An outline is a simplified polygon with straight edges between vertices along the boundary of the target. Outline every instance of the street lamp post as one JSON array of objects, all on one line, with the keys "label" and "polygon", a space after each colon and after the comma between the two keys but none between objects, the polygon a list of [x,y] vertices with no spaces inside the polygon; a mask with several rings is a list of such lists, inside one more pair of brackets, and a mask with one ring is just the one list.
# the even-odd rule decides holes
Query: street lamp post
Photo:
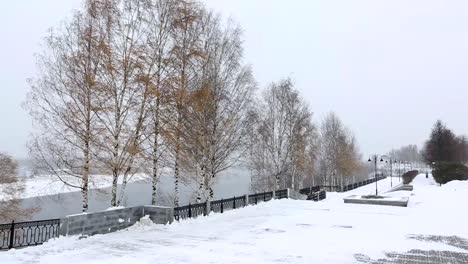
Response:
[{"label": "street lamp post", "polygon": [[394,161],[392,157],[390,156],[385,155],[383,156],[382,157],[381,161],[383,161],[383,157],[387,158],[389,159],[384,162],[390,165],[390,175],[391,183],[391,187],[393,187],[392,179],[393,177],[393,161]]},{"label": "street lamp post", "polygon": [[393,175],[392,159],[391,157],[389,163],[390,161],[390,175],[391,183],[391,187],[393,187],[392,181]]},{"label": "street lamp post", "polygon": [[[378,156],[376,155],[374,155],[373,158],[375,169],[374,173],[376,186],[375,185],[376,191],[376,197],[378,194],[378,189],[377,172],[377,162]],[[372,160],[373,159],[369,158],[368,162],[372,162]],[[383,161],[382,157],[380,161],[383,162]]]},{"label": "street lamp post", "polygon": [[[401,173],[402,175],[401,170],[401,165],[402,161],[400,159],[400,183],[401,181]],[[404,169],[403,170],[404,172]]]},{"label": "street lamp post", "polygon": [[394,160],[393,162],[395,165],[395,167],[397,163],[398,165],[398,178],[401,182],[400,169],[400,161],[398,160]]}]

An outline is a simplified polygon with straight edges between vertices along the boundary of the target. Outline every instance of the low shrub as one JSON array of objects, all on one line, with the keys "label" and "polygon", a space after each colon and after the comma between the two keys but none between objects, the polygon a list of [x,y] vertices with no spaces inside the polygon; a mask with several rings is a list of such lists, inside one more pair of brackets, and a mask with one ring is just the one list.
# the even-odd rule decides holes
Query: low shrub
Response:
[{"label": "low shrub", "polygon": [[407,172],[402,175],[403,180],[403,184],[410,184],[413,180],[419,173],[419,171],[417,170],[412,170]]},{"label": "low shrub", "polygon": [[432,175],[437,183],[442,184],[455,180],[468,180],[468,167],[462,164],[449,162],[437,162],[433,167]]}]

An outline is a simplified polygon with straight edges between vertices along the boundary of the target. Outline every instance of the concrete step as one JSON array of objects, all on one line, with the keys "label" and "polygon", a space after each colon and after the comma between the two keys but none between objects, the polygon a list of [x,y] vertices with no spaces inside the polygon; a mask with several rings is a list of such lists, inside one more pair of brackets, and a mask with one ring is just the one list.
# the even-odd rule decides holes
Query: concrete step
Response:
[{"label": "concrete step", "polygon": [[354,195],[344,198],[344,203],[365,204],[374,205],[395,206],[403,207],[407,207],[409,201],[409,197],[387,197],[383,196],[380,198],[363,198],[362,196],[358,195]]}]

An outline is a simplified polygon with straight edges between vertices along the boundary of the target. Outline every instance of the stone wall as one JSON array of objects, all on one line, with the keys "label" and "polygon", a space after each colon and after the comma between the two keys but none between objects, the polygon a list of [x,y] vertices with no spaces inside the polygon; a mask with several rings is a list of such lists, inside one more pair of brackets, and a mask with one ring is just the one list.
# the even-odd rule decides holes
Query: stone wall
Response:
[{"label": "stone wall", "polygon": [[149,217],[154,223],[159,224],[165,224],[172,223],[174,219],[174,209],[171,207],[151,206],[143,206],[143,209],[142,216],[144,216],[148,215]]},{"label": "stone wall", "polygon": [[77,235],[79,234],[91,236],[97,234],[104,234],[127,228],[128,227],[134,224],[145,215],[149,215],[150,219],[157,224],[166,224],[173,221],[173,209],[167,207],[145,206],[134,207],[114,209],[100,212],[72,215],[63,218],[61,222],[60,235]]}]

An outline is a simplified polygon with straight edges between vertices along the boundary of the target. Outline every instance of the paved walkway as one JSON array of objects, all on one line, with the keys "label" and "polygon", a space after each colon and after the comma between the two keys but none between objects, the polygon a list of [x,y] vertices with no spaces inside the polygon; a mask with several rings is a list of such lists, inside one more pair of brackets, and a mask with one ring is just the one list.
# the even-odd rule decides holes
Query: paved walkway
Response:
[{"label": "paved walkway", "polygon": [[[385,258],[373,259],[364,254],[357,254],[354,256],[357,261],[361,263],[378,264],[386,264],[390,263],[401,264],[433,264],[448,263],[455,264],[468,263],[468,239],[460,236],[425,235],[424,235],[408,235],[407,240],[414,240],[429,243],[436,243],[442,245],[444,249],[436,250],[413,249],[405,252],[396,252],[391,250],[385,251]],[[432,185],[437,186],[431,175],[429,179],[426,179],[425,176],[420,174],[411,183],[416,189],[426,185]],[[451,206],[452,210],[456,210],[456,203],[445,197],[444,197],[449,204],[440,204],[436,206],[446,207]],[[451,225],[451,219],[442,217],[440,221],[447,221],[447,226]],[[429,193],[426,193],[426,198],[436,195],[436,196],[441,194]],[[415,201],[415,205],[419,204],[423,201]],[[459,218],[454,219],[454,221],[463,221]],[[438,208],[434,208],[434,211],[438,211],[440,207]],[[455,199],[459,197],[451,197]],[[432,200],[429,204],[430,207],[431,205]],[[445,199],[440,199],[441,201]]]},{"label": "paved walkway", "polygon": [[[407,252],[400,253],[396,252],[389,252],[385,254],[387,258],[383,259],[373,260],[366,255],[360,254],[355,255],[355,259],[361,263],[378,264],[385,264],[389,263],[400,264],[435,264],[446,263],[457,264],[468,263],[468,254],[459,252],[446,250],[442,251],[432,250],[419,250],[414,249]],[[414,235],[407,237],[410,239],[414,239],[420,241],[441,243],[464,250],[468,250],[468,239],[455,236],[433,236]]]}]

